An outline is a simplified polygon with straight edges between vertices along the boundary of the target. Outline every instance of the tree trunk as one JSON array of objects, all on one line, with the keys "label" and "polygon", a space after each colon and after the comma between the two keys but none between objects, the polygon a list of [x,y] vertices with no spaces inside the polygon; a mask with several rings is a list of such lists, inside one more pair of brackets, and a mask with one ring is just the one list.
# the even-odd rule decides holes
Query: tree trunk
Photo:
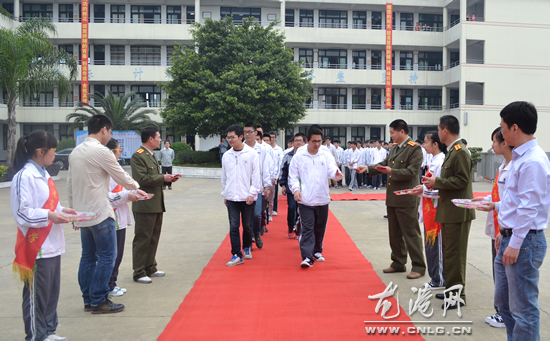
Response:
[{"label": "tree trunk", "polygon": [[17,124],[16,117],[16,97],[12,99],[9,93],[8,96],[8,116],[7,121],[8,125],[7,146],[7,155],[6,159],[8,164],[11,166],[13,163],[13,159],[15,155],[16,143],[16,122]]}]

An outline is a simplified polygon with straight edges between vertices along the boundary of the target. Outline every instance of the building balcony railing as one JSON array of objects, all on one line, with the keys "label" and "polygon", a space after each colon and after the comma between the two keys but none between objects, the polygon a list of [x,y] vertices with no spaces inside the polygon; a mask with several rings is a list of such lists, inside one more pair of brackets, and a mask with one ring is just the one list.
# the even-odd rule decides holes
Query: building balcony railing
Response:
[{"label": "building balcony railing", "polygon": [[460,106],[460,104],[458,103],[454,103],[450,104],[450,109],[452,109],[459,108]]},{"label": "building balcony railing", "polygon": [[482,59],[467,59],[466,62],[468,64],[484,64],[484,60]]},{"label": "building balcony railing", "polygon": [[470,100],[466,99],[465,104],[468,105],[483,105],[483,100]]},{"label": "building balcony railing", "polygon": [[329,64],[319,63],[319,68],[337,69],[347,69],[347,64],[339,64],[341,63],[335,64]]},{"label": "building balcony railing", "polygon": [[439,105],[437,106],[433,106],[427,105],[429,106],[418,106],[418,110],[432,110],[439,111],[443,110],[443,106]]},{"label": "building balcony railing", "polygon": [[341,104],[324,104],[320,107],[323,109],[347,109],[347,104],[343,103]]},{"label": "building balcony railing", "polygon": [[461,22],[460,18],[458,19],[457,19],[449,24],[446,28],[446,30],[447,30],[457,25]]},{"label": "building balcony railing", "polygon": [[448,67],[448,69],[450,69],[460,65],[460,61],[454,61],[456,62],[452,62]]},{"label": "building balcony railing", "polygon": [[443,71],[443,69],[442,65],[426,66],[420,66],[419,64],[418,69],[420,71]]}]

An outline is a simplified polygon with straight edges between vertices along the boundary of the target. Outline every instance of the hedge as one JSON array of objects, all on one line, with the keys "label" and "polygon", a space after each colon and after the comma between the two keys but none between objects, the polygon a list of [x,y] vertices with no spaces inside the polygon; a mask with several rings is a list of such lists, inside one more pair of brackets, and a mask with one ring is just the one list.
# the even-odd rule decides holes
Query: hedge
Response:
[{"label": "hedge", "polygon": [[70,148],[74,148],[76,145],[76,141],[73,139],[63,139],[65,140],[61,140],[58,144],[57,149],[59,151]]},{"label": "hedge", "polygon": [[[181,152],[192,151],[191,147],[186,143],[184,142],[175,142],[170,145],[170,146],[174,151],[176,153]],[[161,148],[164,148],[164,145],[162,145]]]},{"label": "hedge", "polygon": [[179,164],[194,164],[215,163],[219,163],[219,154],[214,152],[208,151],[185,151],[176,153],[176,158]]},{"label": "hedge", "polygon": [[[0,166],[0,182],[1,182],[5,181],[4,178],[7,173],[8,169],[8,167],[6,166]],[[7,181],[9,180],[5,180]]]}]

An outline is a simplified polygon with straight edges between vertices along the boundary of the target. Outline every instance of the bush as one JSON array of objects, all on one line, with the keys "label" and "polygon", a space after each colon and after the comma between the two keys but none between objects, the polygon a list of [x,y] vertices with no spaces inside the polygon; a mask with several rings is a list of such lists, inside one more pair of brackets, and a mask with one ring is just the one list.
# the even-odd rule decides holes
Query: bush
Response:
[{"label": "bush", "polygon": [[192,151],[191,147],[186,143],[184,142],[176,142],[172,144],[171,144],[170,148],[172,148],[177,155],[177,152],[181,152]]},{"label": "bush", "polygon": [[8,168],[7,166],[0,166],[0,182],[3,182],[4,180],[5,175],[7,174]]},{"label": "bush", "polygon": [[176,153],[176,158],[179,164],[194,164],[215,163],[219,163],[219,154],[214,152],[206,151],[184,151]]},{"label": "bush", "polygon": [[47,166],[46,167],[47,172],[53,177],[58,175],[61,168],[61,166],[60,165],[56,163],[52,163],[51,165]]},{"label": "bush", "polygon": [[73,139],[64,139],[58,143],[57,150],[60,151],[69,148],[74,148],[76,145],[76,141]]},{"label": "bush", "polygon": [[482,159],[480,154],[483,149],[484,148],[478,147],[468,147],[468,148],[471,153],[471,158],[474,165],[481,162]]}]

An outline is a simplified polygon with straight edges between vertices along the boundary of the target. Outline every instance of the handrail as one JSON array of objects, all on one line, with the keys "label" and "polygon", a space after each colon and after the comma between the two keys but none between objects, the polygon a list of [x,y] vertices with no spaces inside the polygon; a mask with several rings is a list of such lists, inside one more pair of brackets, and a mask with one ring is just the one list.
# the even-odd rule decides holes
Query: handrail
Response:
[{"label": "handrail", "polygon": [[320,62],[319,63],[319,68],[339,69],[347,69],[347,64],[340,64],[342,63],[334,64],[326,64],[326,68],[324,64]]}]

